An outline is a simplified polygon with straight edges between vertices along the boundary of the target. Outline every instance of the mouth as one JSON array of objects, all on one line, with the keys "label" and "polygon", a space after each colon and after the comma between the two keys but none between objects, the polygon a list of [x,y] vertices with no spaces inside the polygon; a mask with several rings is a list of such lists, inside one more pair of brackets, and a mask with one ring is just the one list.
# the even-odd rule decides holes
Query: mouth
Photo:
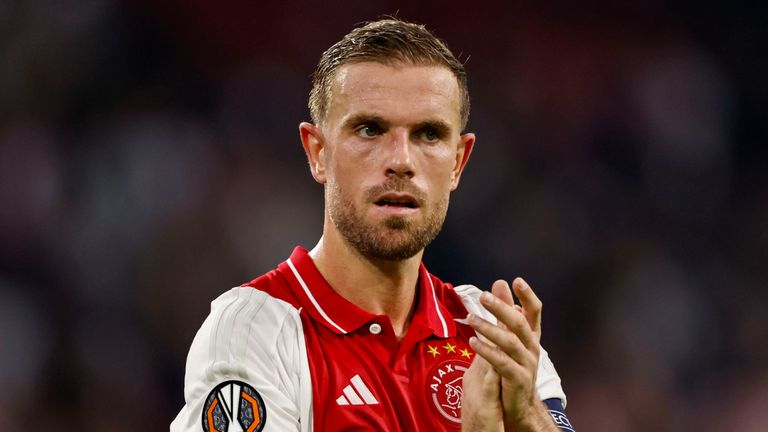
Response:
[{"label": "mouth", "polygon": [[409,195],[405,194],[393,194],[389,193],[391,194],[386,194],[378,198],[374,203],[376,205],[380,207],[400,208],[415,209],[419,207],[419,203],[417,199]]}]

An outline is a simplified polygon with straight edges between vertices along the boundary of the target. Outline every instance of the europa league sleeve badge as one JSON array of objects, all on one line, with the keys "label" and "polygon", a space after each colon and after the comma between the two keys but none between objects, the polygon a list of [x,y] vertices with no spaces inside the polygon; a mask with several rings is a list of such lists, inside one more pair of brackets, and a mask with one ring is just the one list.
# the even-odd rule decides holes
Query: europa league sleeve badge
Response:
[{"label": "europa league sleeve badge", "polygon": [[202,414],[202,426],[204,432],[259,432],[263,430],[267,415],[264,403],[258,392],[252,387],[240,381],[226,381],[216,386],[209,394],[205,402]]}]

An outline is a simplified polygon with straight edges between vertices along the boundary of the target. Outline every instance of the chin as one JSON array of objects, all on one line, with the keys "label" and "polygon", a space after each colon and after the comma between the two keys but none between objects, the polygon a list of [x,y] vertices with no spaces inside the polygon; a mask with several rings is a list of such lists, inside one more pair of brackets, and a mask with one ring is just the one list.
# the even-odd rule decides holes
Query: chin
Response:
[{"label": "chin", "polygon": [[401,217],[390,217],[383,220],[383,225],[390,230],[401,231],[405,231],[413,224],[412,221],[407,218]]}]

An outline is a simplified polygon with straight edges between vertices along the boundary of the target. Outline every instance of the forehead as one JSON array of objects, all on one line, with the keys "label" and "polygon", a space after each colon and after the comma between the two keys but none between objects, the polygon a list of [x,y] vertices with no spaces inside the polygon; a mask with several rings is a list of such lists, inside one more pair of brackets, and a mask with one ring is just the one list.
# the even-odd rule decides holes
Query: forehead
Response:
[{"label": "forehead", "polygon": [[374,62],[361,62],[342,66],[336,72],[331,87],[327,117],[329,122],[340,120],[347,116],[363,113],[382,116],[392,121],[420,121],[426,119],[440,119],[459,128],[460,120],[460,94],[457,79],[448,68],[441,66],[431,66],[396,64],[390,65]]}]

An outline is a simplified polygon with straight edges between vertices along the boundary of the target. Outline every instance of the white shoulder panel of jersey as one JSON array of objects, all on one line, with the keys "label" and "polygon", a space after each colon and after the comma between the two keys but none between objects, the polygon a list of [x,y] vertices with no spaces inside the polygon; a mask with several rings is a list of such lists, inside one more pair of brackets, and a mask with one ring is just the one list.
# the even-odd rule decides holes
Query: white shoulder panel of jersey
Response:
[{"label": "white shoulder panel of jersey", "polygon": [[[251,287],[236,287],[223,294],[211,303],[211,312],[196,335],[188,354],[184,388],[185,405],[170,426],[171,432],[203,431],[203,411],[210,406],[212,391],[222,384],[231,381],[244,384],[257,392],[265,411],[262,427],[255,430],[268,432],[285,431],[308,432],[312,430],[312,389],[304,336],[299,311],[290,304]],[[230,417],[233,411],[226,403],[229,396],[222,395]]]},{"label": "white shoulder panel of jersey", "polygon": [[[560,399],[565,407],[567,401],[561,384],[561,380],[552,362],[549,358],[547,351],[541,347],[537,376],[537,391],[538,395],[541,400],[556,398]],[[478,288],[472,285],[462,285],[454,288],[468,312],[479,316],[493,323],[496,323],[496,318],[489,311],[484,308],[480,302],[480,294],[483,292]]]}]

